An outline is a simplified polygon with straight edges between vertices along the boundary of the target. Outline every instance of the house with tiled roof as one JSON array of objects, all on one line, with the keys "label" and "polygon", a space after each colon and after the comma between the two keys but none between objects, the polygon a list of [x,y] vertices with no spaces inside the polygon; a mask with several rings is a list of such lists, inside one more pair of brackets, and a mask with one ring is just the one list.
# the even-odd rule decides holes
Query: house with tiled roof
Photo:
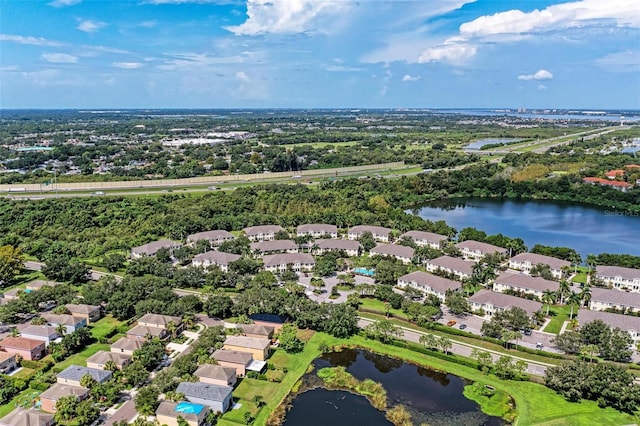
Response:
[{"label": "house with tiled roof", "polygon": [[16,354],[7,352],[0,352],[0,374],[8,374],[18,368],[17,362],[17,358]]},{"label": "house with tiled roof", "polygon": [[30,282],[25,285],[26,290],[36,291],[40,290],[44,287],[54,287],[61,284],[60,282],[43,280],[38,279]]},{"label": "house with tiled roof", "polygon": [[260,338],[241,336],[228,336],[225,341],[223,348],[227,350],[246,352],[252,354],[253,359],[263,361],[267,359],[269,355],[271,344],[271,340],[264,338]]},{"label": "house with tiled roof", "polygon": [[94,380],[98,383],[103,383],[110,379],[113,374],[111,371],[75,365],[71,365],[61,372],[56,375],[57,383],[75,386],[81,386],[80,381],[85,375],[89,375]]},{"label": "house with tiled roof", "polygon": [[331,238],[338,238],[338,230],[337,226],[328,224],[302,224],[304,225],[299,225],[296,229],[297,236],[310,236],[314,238],[321,238],[327,236]]},{"label": "house with tiled roof", "polygon": [[631,292],[613,289],[607,289],[596,287],[591,287],[591,298],[589,304],[589,309],[602,311],[610,309],[627,312],[640,312],[640,292]]},{"label": "house with tiled roof", "polygon": [[498,312],[508,310],[514,307],[522,309],[531,317],[542,308],[542,303],[518,297],[482,289],[467,299],[472,310],[477,311],[481,309],[485,312],[485,315],[489,317]]},{"label": "house with tiled roof", "polygon": [[144,342],[143,340],[135,339],[131,339],[126,337],[122,337],[110,346],[110,351],[115,353],[124,354],[132,356],[135,350],[141,349]]},{"label": "house with tiled roof", "polygon": [[20,407],[12,411],[4,417],[0,419],[0,426],[54,426],[54,418],[52,414],[33,409],[27,409]]},{"label": "house with tiled roof", "polygon": [[106,351],[98,351],[86,360],[87,367],[92,368],[101,369],[105,369],[105,367],[109,362],[113,362],[118,369],[121,370],[129,364],[131,363],[132,355],[121,353]]},{"label": "house with tiled roof", "polygon": [[260,241],[254,242],[250,244],[250,248],[252,252],[260,254],[287,253],[298,253],[298,245],[292,240],[270,240],[268,241]]},{"label": "house with tiled roof", "polygon": [[131,255],[132,259],[136,259],[140,258],[144,256],[153,256],[160,250],[164,248],[168,249],[171,254],[174,250],[181,247],[182,243],[166,239],[156,241],[136,247],[131,249]]},{"label": "house with tiled roof", "polygon": [[55,413],[57,401],[64,397],[72,396],[82,401],[89,394],[89,389],[81,386],[75,386],[64,384],[56,383],[45,391],[40,394],[41,410],[51,413]]},{"label": "house with tiled roof", "polygon": [[554,278],[561,279],[566,275],[565,269],[571,265],[570,262],[552,257],[533,253],[521,253],[512,257],[509,261],[509,268],[511,268],[522,272],[529,275],[532,268],[537,265],[548,265]]},{"label": "house with tiled roof", "polygon": [[206,231],[193,234],[187,236],[187,242],[191,244],[195,243],[195,242],[204,240],[208,241],[211,247],[215,247],[227,241],[232,241],[235,237],[231,233],[225,230],[212,230],[210,231]]},{"label": "house with tiled roof", "polygon": [[167,400],[161,402],[156,410],[156,419],[159,424],[165,426],[182,426],[184,421],[189,426],[200,426],[204,424],[210,410],[208,406],[183,401],[179,402],[165,401]]},{"label": "house with tiled roof", "polygon": [[229,386],[222,386],[213,384],[198,382],[181,382],[177,387],[176,392],[181,393],[185,396],[187,400],[193,403],[200,404],[207,406],[213,411],[224,413],[230,408],[232,401],[232,394],[233,388]]},{"label": "house with tiled roof", "polygon": [[264,241],[275,240],[275,235],[279,232],[285,229],[278,225],[261,225],[257,226],[247,227],[243,229],[243,232],[248,239],[252,241]]},{"label": "house with tiled roof", "polygon": [[232,367],[225,367],[220,365],[208,364],[201,364],[193,374],[198,377],[200,382],[214,384],[222,386],[235,386],[237,379],[236,369]]},{"label": "house with tiled roof", "polygon": [[443,256],[426,261],[426,268],[428,272],[435,273],[439,271],[455,275],[459,279],[470,277],[472,274],[474,262],[449,256]]},{"label": "house with tiled roof", "polygon": [[179,329],[183,326],[182,319],[177,316],[164,315],[151,313],[147,313],[138,319],[137,324],[142,326],[158,328],[165,329],[169,328],[169,324],[172,323]]},{"label": "house with tiled roof", "polygon": [[541,277],[533,277],[525,274],[519,273],[504,272],[495,279],[493,286],[494,291],[500,292],[504,292],[509,290],[533,295],[538,298],[542,298],[545,291],[557,292],[559,288],[559,282],[548,280]]},{"label": "house with tiled roof", "polygon": [[198,267],[202,267],[206,269],[212,266],[217,266],[224,272],[229,272],[229,266],[234,262],[240,260],[242,256],[237,254],[223,252],[216,250],[211,250],[197,255],[193,258],[192,265]]},{"label": "house with tiled roof", "polygon": [[100,306],[91,305],[87,304],[67,304],[66,307],[69,312],[73,316],[80,318],[84,318],[88,324],[98,321],[101,317],[102,313]]},{"label": "house with tiled roof", "polygon": [[70,334],[80,329],[81,328],[86,327],[87,323],[86,319],[73,316],[69,314],[57,314],[45,313],[40,316],[48,323],[48,324],[56,328],[61,325],[65,328],[66,331],[65,334]]},{"label": "house with tiled roof", "polygon": [[412,287],[422,291],[427,295],[432,294],[438,297],[443,302],[445,301],[446,293],[449,291],[457,291],[461,289],[461,283],[421,271],[415,271],[398,278],[398,287]]},{"label": "house with tiled roof", "polygon": [[600,320],[612,328],[618,328],[629,333],[635,345],[640,341],[640,317],[629,315],[625,315],[613,313],[583,309],[579,309],[577,317],[579,327],[581,327],[588,323],[598,320]]},{"label": "house with tiled roof", "polygon": [[390,242],[392,229],[384,227],[378,226],[362,225],[358,225],[353,227],[348,230],[347,236],[349,240],[357,240],[366,232],[371,233],[373,237],[376,241],[383,242]]},{"label": "house with tiled roof", "polygon": [[417,245],[421,247],[429,247],[435,249],[441,248],[444,243],[448,240],[448,236],[440,235],[435,233],[422,231],[417,231],[413,230],[400,235],[400,239],[407,238],[413,241]]},{"label": "house with tiled roof", "polygon": [[360,242],[356,240],[325,239],[320,239],[312,243],[312,249],[314,254],[321,255],[334,251],[343,251],[349,257],[358,256],[362,248]]},{"label": "house with tiled roof", "polygon": [[212,356],[220,366],[235,368],[237,377],[243,377],[253,361],[253,356],[251,353],[232,350],[219,349],[213,352]]},{"label": "house with tiled roof", "polygon": [[588,184],[606,186],[624,192],[628,190],[634,186],[630,183],[618,181],[605,179],[594,177],[583,177],[583,182]]},{"label": "house with tiled roof", "polygon": [[0,348],[8,353],[18,355],[24,359],[29,360],[38,360],[45,356],[46,352],[46,346],[44,341],[31,339],[23,337],[8,337],[0,341]]},{"label": "house with tiled roof", "polygon": [[20,335],[25,338],[35,340],[39,340],[45,342],[45,346],[47,346],[56,339],[60,337],[57,332],[56,327],[51,326],[47,325],[31,325],[21,330]]},{"label": "house with tiled roof", "polygon": [[484,257],[491,254],[505,255],[509,252],[507,249],[490,244],[473,240],[466,240],[455,244],[455,247],[460,250],[464,258],[468,260],[479,261]]},{"label": "house with tiled roof", "polygon": [[377,255],[387,257],[391,257],[400,260],[404,264],[410,264],[412,261],[416,250],[411,247],[397,244],[379,244],[370,250],[370,255],[373,256]]},{"label": "house with tiled roof", "polygon": [[603,283],[616,289],[633,291],[636,292],[640,291],[640,269],[615,266],[599,265],[596,268],[595,278],[603,282]]},{"label": "house with tiled roof", "polygon": [[278,253],[280,254],[267,255],[263,256],[264,270],[276,273],[280,273],[285,271],[289,268],[296,272],[305,271],[311,271],[315,266],[315,260],[312,255],[305,253]]}]

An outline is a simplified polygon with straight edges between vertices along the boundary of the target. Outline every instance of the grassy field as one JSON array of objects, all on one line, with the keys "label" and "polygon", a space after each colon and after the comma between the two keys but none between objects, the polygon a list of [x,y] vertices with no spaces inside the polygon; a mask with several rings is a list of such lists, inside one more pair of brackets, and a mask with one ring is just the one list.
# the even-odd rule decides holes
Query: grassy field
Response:
[{"label": "grassy field", "polygon": [[[86,366],[86,360],[97,352],[101,350],[110,351],[110,344],[100,344],[96,343],[89,346],[84,350],[67,358],[54,366],[54,368],[61,371],[70,366],[71,365],[75,365]],[[46,356],[43,360],[50,359],[50,356]]]},{"label": "grassy field", "polygon": [[[545,332],[557,334],[559,333],[564,322],[569,320],[569,316],[571,309],[569,306],[551,306],[549,313],[555,313],[555,315],[552,315],[550,323],[547,325],[543,331]],[[576,308],[574,308],[574,317],[577,312]]]},{"label": "grassy field", "polygon": [[[376,299],[368,298],[360,298],[361,305],[359,307],[370,310],[374,310],[381,313],[386,313],[386,308],[384,302]],[[389,307],[388,312],[397,318],[408,320],[408,316],[402,310]]]},{"label": "grassy field", "polygon": [[92,337],[96,339],[103,337],[111,331],[115,327],[123,324],[123,322],[118,320],[114,318],[109,314],[98,321],[90,325],[91,333]]},{"label": "grassy field", "polygon": [[587,282],[587,273],[585,272],[579,272],[575,275],[574,275],[571,281],[575,283],[584,284],[588,283]]}]

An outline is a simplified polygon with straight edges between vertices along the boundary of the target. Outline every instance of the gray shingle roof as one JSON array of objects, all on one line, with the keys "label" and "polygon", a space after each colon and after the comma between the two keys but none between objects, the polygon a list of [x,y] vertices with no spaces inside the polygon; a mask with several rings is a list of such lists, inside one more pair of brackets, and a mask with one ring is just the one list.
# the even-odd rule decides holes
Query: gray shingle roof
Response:
[{"label": "gray shingle roof", "polygon": [[304,224],[300,225],[296,228],[297,233],[323,233],[328,234],[337,233],[337,226],[328,224]]},{"label": "gray shingle roof", "polygon": [[355,226],[349,229],[348,232],[350,234],[361,234],[365,232],[370,232],[374,235],[382,235],[387,236],[393,231],[389,228],[378,226],[358,225],[360,226]]},{"label": "gray shingle roof", "polygon": [[271,233],[275,234],[283,230],[282,226],[276,225],[258,225],[260,226],[247,227],[243,229],[244,233],[248,236],[262,234],[271,234]]},{"label": "gray shingle roof", "polygon": [[40,395],[40,398],[44,398],[51,399],[56,401],[62,397],[69,396],[84,397],[89,391],[89,389],[84,387],[66,385],[64,384],[56,383]]},{"label": "gray shingle roof", "polygon": [[182,382],[177,386],[176,392],[182,393],[187,397],[193,397],[213,401],[221,402],[225,401],[232,392],[233,388],[228,386],[223,386],[212,384],[197,382]]},{"label": "gray shingle roof", "polygon": [[286,250],[293,250],[298,248],[297,244],[292,240],[274,240],[270,241],[262,241],[249,244],[252,251],[259,251],[264,252]]},{"label": "gray shingle roof", "polygon": [[542,308],[542,303],[518,297],[482,289],[478,292],[469,298],[469,302],[475,302],[483,305],[489,303],[498,308],[505,309],[509,309],[513,307],[517,307],[522,309],[527,312],[527,314],[531,315],[538,311]]},{"label": "gray shingle roof", "polygon": [[112,377],[112,372],[104,370],[91,368],[75,365],[71,365],[57,375],[58,378],[76,381],[79,381],[84,375],[88,374],[95,380],[100,383],[101,383],[107,380]]},{"label": "gray shingle roof", "polygon": [[53,415],[32,409],[17,408],[12,411],[6,416],[0,419],[0,426],[43,426],[47,424],[52,424],[53,420]]},{"label": "gray shingle roof", "polygon": [[282,253],[278,254],[270,255],[263,256],[264,266],[275,266],[283,264],[294,264],[298,263],[303,264],[315,264],[315,260],[310,254],[306,253]]},{"label": "gray shingle roof", "polygon": [[578,323],[580,326],[597,320],[601,320],[606,324],[613,328],[617,327],[625,331],[631,331],[640,332],[640,317],[611,313],[607,312],[583,309],[578,310]]},{"label": "gray shingle roof", "polygon": [[244,365],[248,365],[253,359],[253,357],[250,353],[231,350],[220,349],[215,351],[212,356],[218,361],[226,362]]},{"label": "gray shingle roof", "polygon": [[66,307],[69,311],[69,312],[74,313],[85,314],[87,315],[99,310],[101,310],[99,306],[84,304],[67,304]]},{"label": "gray shingle roof", "polygon": [[240,259],[243,256],[236,254],[222,252],[215,250],[207,251],[207,252],[196,255],[193,260],[195,262],[205,262],[214,263],[218,265],[227,265]]},{"label": "gray shingle roof", "polygon": [[631,280],[640,279],[640,269],[636,269],[624,267],[614,266],[608,266],[600,265],[596,267],[596,275],[600,277],[620,277],[624,279]]},{"label": "gray shingle roof", "polygon": [[266,336],[264,337],[267,338],[273,335],[274,331],[274,327],[265,326],[252,324],[237,324],[235,328],[241,329],[243,333]]},{"label": "gray shingle roof", "polygon": [[557,269],[559,270],[566,266],[570,266],[570,262],[552,257],[538,254],[534,253],[521,253],[517,255],[512,257],[511,261],[522,263],[529,262],[533,266],[540,264],[544,264],[549,265],[551,269]]},{"label": "gray shingle roof", "polygon": [[151,324],[166,328],[166,326],[172,321],[175,325],[179,325],[182,323],[182,319],[177,316],[173,316],[150,313],[147,313],[138,319],[139,323]]},{"label": "gray shingle roof", "polygon": [[131,249],[132,253],[143,255],[153,255],[157,253],[159,249],[165,248],[169,249],[178,248],[183,245],[179,242],[174,241],[165,239],[165,240],[154,241],[147,244],[141,246],[135,247]]},{"label": "gray shingle roof", "polygon": [[242,336],[230,336],[226,338],[224,345],[229,345],[246,348],[263,350],[266,348],[270,347],[271,343],[269,339],[263,338],[265,339]]},{"label": "gray shingle roof", "polygon": [[119,351],[121,349],[129,351],[134,351],[141,348],[143,344],[142,340],[135,339],[131,339],[123,337],[111,345],[111,349],[115,349]]},{"label": "gray shingle roof", "polygon": [[490,244],[473,240],[468,240],[455,244],[456,248],[462,249],[466,248],[470,250],[477,251],[483,254],[498,253],[502,254],[507,252],[507,249]]},{"label": "gray shingle roof", "polygon": [[236,372],[235,368],[223,367],[219,365],[209,364],[201,364],[198,368],[193,374],[198,377],[203,377],[212,379],[221,380],[227,381],[236,377]]},{"label": "gray shingle roof", "polygon": [[321,239],[311,243],[317,245],[319,249],[326,250],[358,250],[362,247],[359,242],[354,240],[347,240],[325,239]]},{"label": "gray shingle roof", "polygon": [[[162,401],[156,410],[156,416],[164,416],[172,418],[177,419],[177,417],[181,417],[189,422],[199,422],[199,416],[192,412],[178,412],[176,409],[179,403],[168,401]],[[199,404],[195,404],[191,403],[191,404],[200,406],[204,412],[208,408]]]},{"label": "gray shingle roof", "polygon": [[399,281],[409,282],[414,282],[421,287],[429,287],[436,291],[444,293],[448,290],[456,290],[461,288],[461,283],[421,271],[416,271],[400,277]]},{"label": "gray shingle roof", "polygon": [[377,254],[382,255],[394,256],[412,259],[414,255],[415,250],[411,247],[401,245],[393,244],[379,244],[369,251],[373,255]]},{"label": "gray shingle roof", "polygon": [[74,326],[84,321],[84,319],[76,317],[66,314],[41,314],[42,318],[44,319],[49,323],[54,325],[59,324]]},{"label": "gray shingle roof", "polygon": [[556,291],[559,289],[559,282],[547,280],[541,277],[534,277],[524,274],[505,272],[496,278],[495,282],[507,286],[511,286],[522,289],[538,291],[543,291],[547,290]]},{"label": "gray shingle roof", "polygon": [[225,230],[212,230],[210,231],[206,231],[188,235],[187,239],[190,241],[209,240],[213,240],[232,239],[234,238],[233,234]]},{"label": "gray shingle roof", "polygon": [[113,361],[118,366],[122,365],[130,359],[132,359],[130,355],[114,352],[102,351],[98,351],[93,355],[87,358],[86,362],[88,363],[105,364],[110,361]]},{"label": "gray shingle roof", "polygon": [[450,269],[468,275],[472,275],[472,270],[474,263],[470,261],[466,261],[460,258],[456,258],[448,256],[442,256],[428,261],[427,260],[427,264],[433,265],[445,269]]},{"label": "gray shingle roof", "polygon": [[640,293],[623,291],[614,289],[607,289],[592,287],[591,290],[591,301],[594,302],[607,303],[636,308],[636,309],[640,308]]},{"label": "gray shingle roof", "polygon": [[422,231],[410,231],[401,235],[400,238],[406,237],[411,239],[415,241],[427,241],[430,243],[439,243],[448,239],[448,237],[446,236],[434,233]]},{"label": "gray shingle roof", "polygon": [[48,337],[57,336],[56,328],[52,326],[44,325],[31,325],[21,330],[21,335],[27,335],[45,337],[50,338]]}]

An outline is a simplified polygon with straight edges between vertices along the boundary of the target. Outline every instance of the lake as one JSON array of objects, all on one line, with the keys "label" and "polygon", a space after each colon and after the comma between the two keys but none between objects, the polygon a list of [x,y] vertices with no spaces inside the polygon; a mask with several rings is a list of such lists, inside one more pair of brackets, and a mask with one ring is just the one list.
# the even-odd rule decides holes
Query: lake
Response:
[{"label": "lake", "polygon": [[523,139],[507,138],[488,138],[480,140],[468,144],[464,146],[463,145],[463,149],[478,150],[482,148],[483,146],[493,144],[499,144],[497,143],[504,144],[513,143],[521,141]]},{"label": "lake", "polygon": [[314,361],[315,371],[305,376],[302,389],[311,389],[298,394],[292,401],[292,407],[286,416],[284,425],[291,426],[301,425],[310,426],[320,425],[342,426],[365,425],[378,426],[391,425],[383,413],[373,408],[365,397],[343,391],[329,390],[319,387],[322,382],[314,372],[325,367],[342,366],[357,379],[362,380],[368,378],[380,383],[386,389],[389,408],[401,403],[407,408],[412,417],[413,424],[428,424],[432,426],[475,425],[495,426],[504,424],[502,419],[486,415],[480,411],[478,404],[464,397],[462,393],[465,386],[468,382],[456,376],[421,367],[396,359],[362,350],[348,349],[338,352],[325,354]]},{"label": "lake", "polygon": [[588,254],[611,253],[628,254],[640,256],[640,216],[634,216],[624,212],[570,203],[550,201],[523,201],[477,198],[458,198],[438,201],[411,211],[423,218],[433,221],[443,220],[449,225],[459,230],[466,227],[472,227],[485,231],[488,235],[501,233],[510,237],[521,237],[529,249],[536,244],[574,248],[585,259]]}]

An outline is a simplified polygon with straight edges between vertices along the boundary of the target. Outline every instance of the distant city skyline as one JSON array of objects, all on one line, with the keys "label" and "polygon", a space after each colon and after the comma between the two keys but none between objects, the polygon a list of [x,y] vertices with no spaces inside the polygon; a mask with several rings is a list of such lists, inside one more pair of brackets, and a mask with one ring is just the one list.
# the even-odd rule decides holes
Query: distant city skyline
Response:
[{"label": "distant city skyline", "polygon": [[82,0],[0,0],[0,108],[433,108],[620,109],[640,109],[640,8],[635,0],[425,0],[421,1],[347,0],[135,0],[106,1]]}]

